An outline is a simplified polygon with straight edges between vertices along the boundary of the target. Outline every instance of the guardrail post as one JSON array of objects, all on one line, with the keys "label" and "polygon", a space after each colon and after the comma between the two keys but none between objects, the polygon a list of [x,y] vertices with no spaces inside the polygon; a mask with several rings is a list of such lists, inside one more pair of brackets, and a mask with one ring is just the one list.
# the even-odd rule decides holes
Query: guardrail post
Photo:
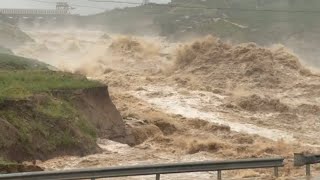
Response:
[{"label": "guardrail post", "polygon": [[306,176],[310,177],[311,175],[311,166],[312,165],[308,164],[306,166]]},{"label": "guardrail post", "polygon": [[156,180],[160,180],[160,174],[156,174]]},{"label": "guardrail post", "polygon": [[222,180],[222,173],[220,169],[218,172],[217,170],[217,178],[218,180]]},{"label": "guardrail post", "polygon": [[274,175],[275,177],[279,177],[279,168],[278,167],[274,167]]}]

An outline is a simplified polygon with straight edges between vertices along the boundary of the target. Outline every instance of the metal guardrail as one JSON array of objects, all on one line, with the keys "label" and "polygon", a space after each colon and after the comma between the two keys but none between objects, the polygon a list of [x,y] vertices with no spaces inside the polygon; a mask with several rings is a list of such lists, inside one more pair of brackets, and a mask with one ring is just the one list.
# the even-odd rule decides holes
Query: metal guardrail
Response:
[{"label": "metal guardrail", "polygon": [[133,176],[152,175],[156,175],[156,180],[160,180],[160,174],[166,174],[181,173],[196,172],[217,171],[218,180],[222,180],[222,171],[227,170],[249,169],[262,168],[274,168],[274,175],[278,177],[278,168],[284,166],[284,158],[272,158],[270,159],[245,159],[241,160],[219,161],[196,162],[190,163],[162,164],[154,165],[140,165],[136,166],[114,167],[109,168],[89,169],[72,170],[64,171],[40,172],[36,172],[20,173],[0,175],[0,180],[44,180],[42,179],[51,180],[66,180],[85,179],[89,179],[93,180],[101,178],[122,177]]},{"label": "metal guardrail", "polygon": [[306,166],[306,176],[311,176],[311,164],[315,164],[320,163],[320,155],[306,155],[302,153],[295,153],[294,156],[294,166],[298,167],[302,166]]}]

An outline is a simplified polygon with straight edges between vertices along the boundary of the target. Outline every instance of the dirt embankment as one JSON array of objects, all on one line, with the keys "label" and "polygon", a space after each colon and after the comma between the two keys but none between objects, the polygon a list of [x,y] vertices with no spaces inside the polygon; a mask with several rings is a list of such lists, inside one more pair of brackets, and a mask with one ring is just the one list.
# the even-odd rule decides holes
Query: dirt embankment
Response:
[{"label": "dirt embankment", "polygon": [[130,143],[130,137],[127,136],[125,124],[122,120],[120,113],[116,108],[116,107],[112,102],[109,95],[108,89],[105,85],[105,87],[99,87],[87,89],[72,91],[65,91],[67,90],[53,92],[54,96],[60,97],[64,99],[69,99],[80,112],[97,128],[98,137],[113,140],[119,142],[126,143]]},{"label": "dirt embankment", "polygon": [[33,165],[29,164],[14,164],[16,163],[2,164],[0,162],[0,174],[9,173],[26,172],[38,171],[42,171],[44,170],[40,167],[36,165],[32,164]]},{"label": "dirt embankment", "polygon": [[96,143],[96,137],[108,138],[120,142],[127,142],[125,125],[119,113],[109,98],[107,87],[97,87],[95,88],[76,90],[61,90],[48,93],[44,93],[33,96],[25,100],[6,100],[0,104],[0,157],[6,161],[14,161],[19,162],[27,160],[34,160],[38,159],[43,160],[63,155],[78,155],[82,156],[90,153],[94,153],[100,150]]}]

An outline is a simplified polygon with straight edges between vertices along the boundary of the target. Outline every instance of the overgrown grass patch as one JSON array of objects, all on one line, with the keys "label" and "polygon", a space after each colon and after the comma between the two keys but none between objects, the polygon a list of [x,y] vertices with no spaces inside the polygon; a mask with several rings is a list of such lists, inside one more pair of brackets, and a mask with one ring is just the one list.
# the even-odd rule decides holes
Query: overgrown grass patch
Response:
[{"label": "overgrown grass patch", "polygon": [[71,106],[71,104],[65,101],[51,97],[45,100],[47,101],[43,102],[42,103],[42,104],[37,106],[37,111],[38,111],[51,117],[55,118],[59,118],[72,119],[76,118],[77,114],[76,110]]},{"label": "overgrown grass patch", "polygon": [[69,102],[49,96],[47,97],[49,97],[46,101],[41,104],[40,103],[37,107],[37,111],[42,113],[48,116],[52,117],[56,119],[61,119],[67,121],[71,124],[71,126],[76,128],[85,136],[94,140],[95,139],[97,138],[97,135],[95,127],[91,124],[90,125],[89,121],[84,118],[81,113],[77,111],[75,107]]},{"label": "overgrown grass patch", "polygon": [[31,153],[35,151],[35,148],[41,148],[41,150],[52,152],[62,147],[74,147],[78,145],[81,140],[85,139],[93,144],[95,143],[97,137],[96,128],[78,111],[72,105],[72,104],[64,100],[56,98],[50,95],[46,95],[45,101],[34,105],[32,110],[24,111],[15,110],[10,108],[0,111],[0,118],[6,119],[11,125],[17,129],[17,133],[18,141],[23,144],[26,151]]},{"label": "overgrown grass patch", "polygon": [[77,127],[79,128],[81,132],[89,138],[93,139],[94,141],[97,137],[97,133],[95,127],[91,124],[87,123],[89,122],[84,120],[85,119],[81,119],[76,122]]},{"label": "overgrown grass patch", "polygon": [[[5,48],[1,46],[0,47],[0,57],[1,55],[2,54],[8,54],[13,55],[13,52],[9,49]],[[1,59],[2,58],[0,58],[0,59]]]},{"label": "overgrown grass patch", "polygon": [[18,112],[11,110],[2,110],[4,111],[0,111],[1,117],[5,119],[12,125],[16,128],[18,129],[18,135],[19,139],[21,142],[26,144],[32,141],[32,135],[31,133],[35,130],[33,126],[33,122],[28,121],[25,117],[20,117],[22,116],[18,114]]},{"label": "overgrown grass patch", "polygon": [[28,97],[33,94],[41,92],[48,92],[52,90],[65,89],[63,90],[74,89],[78,89],[94,87],[103,86],[99,82],[93,81],[88,80],[86,77],[69,73],[55,71],[27,70],[23,70],[21,71],[0,71],[0,101],[6,99],[19,99]]},{"label": "overgrown grass patch", "polygon": [[[54,154],[60,151],[78,151],[89,152],[96,150],[96,140],[97,136],[96,129],[92,123],[76,108],[70,99],[59,98],[52,95],[54,91],[63,91],[100,87],[105,85],[98,82],[88,80],[85,76],[68,73],[67,72],[53,71],[49,70],[47,65],[38,61],[16,56],[0,54],[0,103],[4,106],[0,110],[0,118],[4,124],[9,126],[8,132],[12,133],[12,139],[6,137],[2,139],[0,131],[0,149],[6,149],[17,146],[18,150],[23,156],[44,158],[48,154]],[[6,157],[9,154],[5,151],[0,152],[0,156]],[[0,165],[2,160],[0,158]]]},{"label": "overgrown grass patch", "polygon": [[0,70],[41,70],[47,70],[49,66],[49,65],[46,64],[42,62],[35,60],[22,57],[8,54],[9,53],[1,53],[3,50],[0,49]]},{"label": "overgrown grass patch", "polygon": [[17,164],[13,162],[5,159],[6,158],[0,157],[0,166],[3,165],[12,165]]}]

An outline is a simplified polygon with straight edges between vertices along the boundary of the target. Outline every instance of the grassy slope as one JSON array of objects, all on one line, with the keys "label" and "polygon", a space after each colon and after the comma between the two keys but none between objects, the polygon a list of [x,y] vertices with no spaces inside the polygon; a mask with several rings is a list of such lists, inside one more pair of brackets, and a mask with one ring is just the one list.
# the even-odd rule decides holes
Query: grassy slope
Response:
[{"label": "grassy slope", "polygon": [[101,84],[97,82],[87,80],[84,76],[76,75],[68,73],[57,71],[50,71],[47,64],[34,60],[12,55],[4,54],[0,54],[0,100],[8,99],[12,99],[19,98],[17,99],[25,98],[34,94],[42,92],[47,92],[51,90],[58,89],[71,89],[88,88],[92,87],[101,86]]},{"label": "grassy slope", "polygon": [[[261,44],[278,43],[286,40],[294,34],[307,31],[308,32],[319,28],[318,17],[311,13],[290,13],[243,11],[191,8],[171,7],[152,5],[113,10],[99,15],[93,16],[92,19],[105,24],[113,30],[120,32],[140,33],[147,31],[152,27],[159,30],[159,34],[173,38],[177,38],[187,36],[191,33],[201,35],[214,34],[220,37],[242,42],[254,41]],[[229,0],[212,0],[208,1],[190,0],[173,0],[173,3],[180,4],[185,6],[208,7],[225,7],[249,9],[256,9],[256,0],[237,1]],[[261,9],[298,10],[316,10],[320,8],[320,1],[316,0],[311,0],[307,2],[296,1],[292,4],[287,0],[280,1],[274,0],[269,0],[259,7]],[[212,18],[223,18],[231,22],[214,19]],[[237,24],[248,26],[248,28],[242,28],[236,25]],[[147,26],[145,22],[150,22]]]},{"label": "grassy slope", "polygon": [[97,82],[87,80],[86,77],[58,71],[50,71],[47,65],[38,61],[16,56],[4,54],[0,54],[0,153],[0,158],[2,162],[23,160],[37,158],[47,158],[59,153],[74,154],[80,154],[96,151],[96,146],[95,142],[96,136],[96,129],[74,106],[68,99],[60,99],[51,95],[50,91],[58,89],[78,89],[102,86]]},{"label": "grassy slope", "polygon": [[0,52],[0,70],[41,70],[48,70],[48,65],[39,61],[26,58],[17,56],[11,54],[5,53],[1,53],[1,50]]},{"label": "grassy slope", "polygon": [[[35,159],[45,159],[53,155],[66,154],[70,153],[79,155],[79,152],[85,154],[91,151],[95,150],[96,130],[81,114],[70,102],[48,95],[41,98],[39,103],[37,98],[26,103],[22,102],[18,104],[14,104],[9,107],[6,106],[0,110],[0,118],[6,120],[10,125],[9,132],[4,131],[0,133],[0,155],[7,161],[15,161]],[[20,148],[16,150],[18,153],[13,155],[5,151],[13,148]],[[15,134],[8,140],[3,133]]]},{"label": "grassy slope", "polygon": [[77,89],[94,87],[101,86],[99,83],[92,81],[87,80],[85,77],[68,73],[58,72],[52,71],[26,70],[21,71],[0,71],[0,100],[7,99],[13,99],[11,98],[20,99],[25,98],[34,94],[42,92],[49,92],[50,90],[61,89]]},{"label": "grassy slope", "polygon": [[13,52],[11,50],[0,46],[0,54],[8,54],[13,55]]}]

